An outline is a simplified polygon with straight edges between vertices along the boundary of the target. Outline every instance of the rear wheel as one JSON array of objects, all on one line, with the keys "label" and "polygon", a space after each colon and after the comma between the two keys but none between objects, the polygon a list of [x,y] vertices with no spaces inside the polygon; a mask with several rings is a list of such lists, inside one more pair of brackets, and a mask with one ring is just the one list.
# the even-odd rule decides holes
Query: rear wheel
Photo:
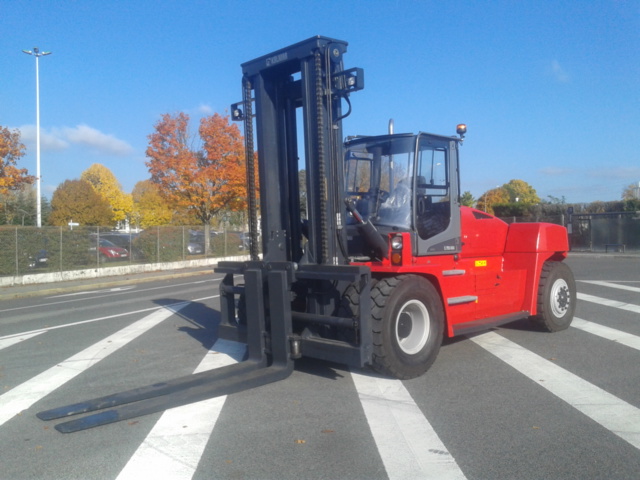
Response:
[{"label": "rear wheel", "polygon": [[531,318],[534,322],[551,332],[566,330],[570,325],[575,311],[576,301],[576,289],[574,277],[570,269],[566,264],[559,262],[544,262],[538,289],[537,315]]},{"label": "rear wheel", "polygon": [[373,367],[381,373],[403,379],[418,377],[424,373],[435,360],[442,341],[444,322],[444,313],[440,297],[430,281],[415,275],[404,275],[380,280],[372,290],[373,349]]}]

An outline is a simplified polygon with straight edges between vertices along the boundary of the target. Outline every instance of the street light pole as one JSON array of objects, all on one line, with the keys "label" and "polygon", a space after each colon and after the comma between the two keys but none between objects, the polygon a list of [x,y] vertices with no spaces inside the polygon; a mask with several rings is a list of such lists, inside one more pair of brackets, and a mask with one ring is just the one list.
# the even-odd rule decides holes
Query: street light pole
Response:
[{"label": "street light pole", "polygon": [[36,215],[37,227],[41,227],[42,224],[41,219],[41,190],[40,157],[40,120],[39,97],[39,63],[38,61],[40,56],[50,55],[53,52],[40,52],[38,48],[34,47],[33,51],[27,50],[23,50],[24,53],[35,56],[36,62],[36,183],[37,197],[36,199],[37,211]]}]

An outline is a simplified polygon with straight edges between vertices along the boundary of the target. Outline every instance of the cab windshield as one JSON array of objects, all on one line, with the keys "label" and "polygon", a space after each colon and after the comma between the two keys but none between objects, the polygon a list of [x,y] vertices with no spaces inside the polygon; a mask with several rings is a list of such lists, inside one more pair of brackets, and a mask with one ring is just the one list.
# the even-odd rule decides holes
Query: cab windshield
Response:
[{"label": "cab windshield", "polygon": [[[367,137],[347,143],[345,162],[345,174],[346,194],[365,221],[370,220],[374,225],[392,227],[398,230],[416,230],[421,238],[428,238],[445,229],[448,223],[449,191],[450,185],[447,170],[447,147],[441,142],[434,142],[431,136],[424,135],[390,135],[379,137]],[[443,220],[434,228],[434,213]],[[351,222],[356,223],[352,217]]]},{"label": "cab windshield", "polygon": [[347,195],[365,221],[370,220],[375,225],[395,226],[401,229],[409,229],[411,225],[411,204],[416,138],[412,136],[388,136],[349,143],[346,155],[346,181]]}]

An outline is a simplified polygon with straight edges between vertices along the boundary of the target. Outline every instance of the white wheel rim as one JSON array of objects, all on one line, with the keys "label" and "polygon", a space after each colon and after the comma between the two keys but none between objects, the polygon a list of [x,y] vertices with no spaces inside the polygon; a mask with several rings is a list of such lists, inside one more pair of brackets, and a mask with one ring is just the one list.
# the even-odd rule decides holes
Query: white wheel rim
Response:
[{"label": "white wheel rim", "polygon": [[554,282],[551,291],[550,305],[553,313],[557,318],[564,316],[568,310],[570,305],[570,290],[567,282],[563,279],[559,279]]},{"label": "white wheel rim", "polygon": [[427,343],[430,333],[430,322],[429,313],[425,305],[421,302],[417,300],[410,300],[404,304],[398,313],[395,324],[395,331],[396,341],[402,351],[407,354],[412,355],[418,353]]}]

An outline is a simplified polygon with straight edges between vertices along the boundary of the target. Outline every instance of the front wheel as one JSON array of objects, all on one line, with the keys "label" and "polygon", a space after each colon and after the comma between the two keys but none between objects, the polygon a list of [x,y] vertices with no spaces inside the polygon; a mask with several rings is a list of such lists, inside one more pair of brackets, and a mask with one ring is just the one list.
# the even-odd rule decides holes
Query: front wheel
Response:
[{"label": "front wheel", "polygon": [[401,379],[415,378],[423,374],[435,360],[441,345],[444,325],[444,312],[440,297],[431,282],[417,275],[404,275],[382,279],[372,288],[373,352],[373,367],[381,373]]},{"label": "front wheel", "polygon": [[534,322],[550,332],[565,330],[570,326],[576,308],[576,289],[574,277],[570,269],[566,264],[559,262],[544,262],[538,289],[537,316],[531,317]]}]

